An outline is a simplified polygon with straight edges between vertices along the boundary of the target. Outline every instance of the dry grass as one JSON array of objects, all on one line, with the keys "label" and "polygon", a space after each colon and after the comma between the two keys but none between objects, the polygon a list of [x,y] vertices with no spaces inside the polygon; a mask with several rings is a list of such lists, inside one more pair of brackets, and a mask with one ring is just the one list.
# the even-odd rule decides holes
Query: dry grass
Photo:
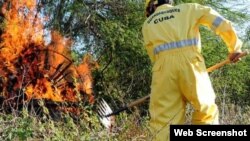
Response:
[{"label": "dry grass", "polygon": [[[75,141],[89,141],[87,140],[96,141],[144,141],[149,139],[151,135],[148,127],[149,115],[141,116],[138,110],[133,111],[133,114],[128,114],[125,112],[117,116],[115,129],[111,133],[103,127],[98,120],[98,116],[90,111],[90,115],[84,119],[81,119],[76,121],[68,115],[64,115],[66,116],[60,120],[55,121],[49,118],[38,118],[30,115],[24,110],[21,116],[1,114],[0,117],[0,140],[26,140],[30,141],[37,140],[37,141],[41,140],[46,141],[46,140]],[[250,106],[243,107],[245,108],[232,104],[224,104],[224,106],[220,108],[220,124],[250,124]],[[187,107],[187,124],[190,124],[192,112],[192,109],[189,104]]]}]

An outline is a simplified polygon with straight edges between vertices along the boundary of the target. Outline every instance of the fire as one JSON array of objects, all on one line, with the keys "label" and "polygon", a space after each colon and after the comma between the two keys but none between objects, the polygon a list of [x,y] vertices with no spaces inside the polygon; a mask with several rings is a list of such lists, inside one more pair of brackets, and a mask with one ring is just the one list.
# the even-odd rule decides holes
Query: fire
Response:
[{"label": "fire", "polygon": [[90,56],[86,55],[80,65],[75,65],[70,56],[70,46],[72,45],[72,41],[63,37],[57,32],[51,32],[51,42],[47,45],[45,44],[43,23],[45,22],[45,18],[37,10],[36,0],[9,0],[2,8],[2,12],[5,18],[5,27],[1,36],[0,53],[0,94],[7,99],[16,99],[24,95],[26,101],[33,99],[45,99],[62,102],[63,101],[75,102],[83,100],[86,96],[91,101],[93,101],[92,81],[91,70],[98,65],[93,61],[92,61]]}]

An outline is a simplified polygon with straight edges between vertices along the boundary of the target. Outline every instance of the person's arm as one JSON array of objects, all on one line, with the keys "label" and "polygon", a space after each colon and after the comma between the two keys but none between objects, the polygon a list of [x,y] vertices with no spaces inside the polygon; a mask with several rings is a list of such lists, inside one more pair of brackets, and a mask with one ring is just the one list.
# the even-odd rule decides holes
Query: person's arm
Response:
[{"label": "person's arm", "polygon": [[[235,54],[233,53],[239,54],[237,53],[241,52],[242,43],[240,39],[238,37],[235,30],[230,21],[221,16],[220,14],[211,8],[206,6],[198,5],[200,4],[195,4],[194,12],[198,12],[198,23],[206,26],[213,30],[215,33],[221,37],[227,46],[229,51],[229,54]],[[233,59],[229,58],[231,59],[229,60],[235,60]]]}]

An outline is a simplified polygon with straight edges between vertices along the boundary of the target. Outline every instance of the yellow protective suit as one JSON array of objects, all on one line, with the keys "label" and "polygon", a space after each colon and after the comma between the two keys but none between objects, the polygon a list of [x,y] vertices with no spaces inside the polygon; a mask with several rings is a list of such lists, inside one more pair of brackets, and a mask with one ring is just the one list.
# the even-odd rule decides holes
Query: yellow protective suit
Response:
[{"label": "yellow protective suit", "polygon": [[229,53],[240,51],[241,49],[242,43],[238,38],[233,27],[229,21],[225,19],[212,9],[208,7],[197,4],[183,4],[175,6],[165,4],[158,7],[154,13],[144,22],[142,30],[146,49],[153,64],[152,73],[151,96],[149,109],[151,118],[150,121],[150,128],[152,132],[152,139],[159,141],[165,141],[169,139],[169,124],[185,124],[185,110],[186,102],[190,102],[194,108],[194,111],[192,119],[192,124],[218,124],[218,111],[217,106],[215,103],[215,94],[209,78],[201,51],[201,45],[199,29],[199,25],[205,25],[211,29],[222,38],[228,47]]}]

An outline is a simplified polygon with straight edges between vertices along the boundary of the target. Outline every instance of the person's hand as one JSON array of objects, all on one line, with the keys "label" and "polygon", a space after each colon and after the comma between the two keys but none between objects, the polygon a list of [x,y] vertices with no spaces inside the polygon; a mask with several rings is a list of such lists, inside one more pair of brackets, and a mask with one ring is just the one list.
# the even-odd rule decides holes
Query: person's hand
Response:
[{"label": "person's hand", "polygon": [[228,57],[230,61],[230,62],[235,63],[241,60],[241,56],[242,52],[236,52],[234,53],[229,53]]}]

